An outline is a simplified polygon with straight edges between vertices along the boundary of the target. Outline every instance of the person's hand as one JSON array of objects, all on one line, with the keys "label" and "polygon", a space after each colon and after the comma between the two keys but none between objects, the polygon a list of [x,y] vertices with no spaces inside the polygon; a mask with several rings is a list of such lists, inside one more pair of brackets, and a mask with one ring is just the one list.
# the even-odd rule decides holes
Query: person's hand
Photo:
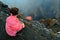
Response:
[{"label": "person's hand", "polygon": [[24,29],[25,25],[24,23],[20,21],[20,22],[23,26]]},{"label": "person's hand", "polygon": [[23,28],[25,28],[25,24],[23,22],[22,25],[23,23]]}]

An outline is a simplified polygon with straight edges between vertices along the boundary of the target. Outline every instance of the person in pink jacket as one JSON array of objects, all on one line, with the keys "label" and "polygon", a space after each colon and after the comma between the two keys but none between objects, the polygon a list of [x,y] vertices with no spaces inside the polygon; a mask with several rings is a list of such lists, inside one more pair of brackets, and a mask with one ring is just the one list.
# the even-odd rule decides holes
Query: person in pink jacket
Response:
[{"label": "person in pink jacket", "polygon": [[23,29],[25,26],[23,22],[19,21],[18,17],[17,19],[18,12],[18,8],[14,7],[15,8],[11,8],[10,11],[10,16],[6,18],[6,27],[5,25],[6,33],[10,36],[14,36],[12,37],[16,36],[16,33]]}]

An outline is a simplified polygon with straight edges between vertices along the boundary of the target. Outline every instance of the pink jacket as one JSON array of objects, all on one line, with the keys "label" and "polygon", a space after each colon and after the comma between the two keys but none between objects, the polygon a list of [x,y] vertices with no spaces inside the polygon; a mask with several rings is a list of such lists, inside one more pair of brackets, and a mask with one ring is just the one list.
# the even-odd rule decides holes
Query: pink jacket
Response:
[{"label": "pink jacket", "polygon": [[20,22],[16,16],[9,15],[11,16],[7,17],[6,21],[6,25],[5,30],[6,28],[6,33],[10,36],[16,36],[16,33],[22,29],[23,27],[22,23]]}]

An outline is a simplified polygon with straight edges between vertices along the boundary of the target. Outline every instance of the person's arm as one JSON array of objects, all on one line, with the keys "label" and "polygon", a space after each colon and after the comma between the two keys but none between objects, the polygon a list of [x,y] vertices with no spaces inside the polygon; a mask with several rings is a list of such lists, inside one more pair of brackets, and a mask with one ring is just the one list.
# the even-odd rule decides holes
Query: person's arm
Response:
[{"label": "person's arm", "polygon": [[12,26],[12,30],[17,31],[19,31],[23,29],[23,24],[19,23],[16,23],[16,24]]},{"label": "person's arm", "polygon": [[14,20],[11,22],[11,26],[13,31],[17,31],[17,32],[21,30],[25,27],[24,23],[22,23],[18,20]]}]

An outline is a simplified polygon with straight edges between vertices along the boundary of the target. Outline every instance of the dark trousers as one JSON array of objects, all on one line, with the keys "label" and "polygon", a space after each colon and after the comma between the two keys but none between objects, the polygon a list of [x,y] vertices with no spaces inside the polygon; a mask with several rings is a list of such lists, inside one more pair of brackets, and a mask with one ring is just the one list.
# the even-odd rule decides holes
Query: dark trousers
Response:
[{"label": "dark trousers", "polygon": [[24,40],[23,37],[17,34],[15,37],[11,36],[8,35],[5,30],[1,33],[1,39],[0,40]]}]

